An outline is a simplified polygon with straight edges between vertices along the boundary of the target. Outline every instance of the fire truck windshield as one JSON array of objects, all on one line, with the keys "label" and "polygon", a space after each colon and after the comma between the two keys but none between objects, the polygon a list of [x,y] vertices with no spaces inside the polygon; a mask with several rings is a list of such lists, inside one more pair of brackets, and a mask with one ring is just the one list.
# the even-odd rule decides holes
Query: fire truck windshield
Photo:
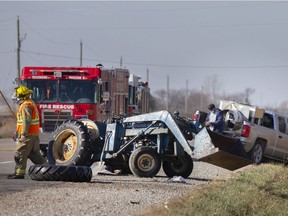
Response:
[{"label": "fire truck windshield", "polygon": [[33,92],[31,96],[33,100],[37,103],[43,103],[41,102],[50,103],[55,103],[57,100],[56,91],[57,81],[55,80],[24,80],[22,84],[26,86],[30,89],[34,91]]},{"label": "fire truck windshield", "polygon": [[85,104],[90,103],[96,103],[96,97],[95,92],[97,88],[95,81],[89,80],[33,80],[24,80],[22,84],[26,86],[30,89],[34,91],[31,96],[33,100],[37,103],[53,103],[57,102],[64,103],[71,103],[75,104],[80,103],[80,104],[85,103]]},{"label": "fire truck windshield", "polygon": [[96,84],[94,81],[90,80],[60,80],[59,87],[59,102],[64,103],[95,103],[95,92]]}]

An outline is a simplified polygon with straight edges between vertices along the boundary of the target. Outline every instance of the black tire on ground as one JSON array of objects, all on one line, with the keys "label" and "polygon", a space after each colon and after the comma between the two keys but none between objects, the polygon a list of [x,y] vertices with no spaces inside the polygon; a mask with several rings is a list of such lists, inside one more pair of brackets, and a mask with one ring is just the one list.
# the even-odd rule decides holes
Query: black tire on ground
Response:
[{"label": "black tire on ground", "polygon": [[158,154],[154,149],[147,147],[140,147],[133,151],[129,159],[129,165],[131,172],[135,175],[139,177],[152,177],[156,175],[159,171],[161,167],[161,161]]},{"label": "black tire on ground", "polygon": [[28,173],[30,177],[32,180],[45,181],[58,181],[79,182],[90,182],[90,181],[92,177],[92,171],[90,167],[84,166],[68,166],[46,165],[31,165],[29,169]]},{"label": "black tire on ground", "polygon": [[181,176],[184,178],[188,178],[192,172],[193,168],[193,160],[185,151],[184,156],[180,157],[176,157],[168,159],[164,159],[162,166],[164,173],[169,177],[177,176]]},{"label": "black tire on ground", "polygon": [[255,164],[260,164],[262,162],[263,158],[264,151],[263,146],[263,144],[261,142],[257,141],[256,142],[251,151],[249,152],[250,158]]},{"label": "black tire on ground", "polygon": [[91,161],[92,153],[90,150],[91,143],[89,138],[89,134],[87,128],[81,121],[73,120],[68,120],[58,127],[55,131],[53,136],[54,142],[51,146],[48,146],[53,149],[48,149],[48,153],[52,154],[55,159],[56,165],[72,165],[85,166],[89,166],[93,163]]}]

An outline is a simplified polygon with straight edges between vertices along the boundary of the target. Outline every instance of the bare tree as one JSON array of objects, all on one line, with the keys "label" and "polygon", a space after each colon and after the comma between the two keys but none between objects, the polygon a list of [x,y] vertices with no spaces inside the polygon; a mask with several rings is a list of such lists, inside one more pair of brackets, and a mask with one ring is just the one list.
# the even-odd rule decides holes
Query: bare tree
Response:
[{"label": "bare tree", "polygon": [[[177,110],[180,112],[181,116],[192,118],[193,114],[198,110],[201,110],[201,101],[204,105],[204,107],[208,106],[209,101],[209,97],[205,94],[203,94],[203,92],[195,90],[188,90],[188,92],[187,93],[185,89],[176,90],[170,89],[169,94],[169,109],[168,111],[172,113]],[[161,110],[166,108],[166,96],[167,94],[165,90],[160,90],[155,92],[155,97],[154,95],[156,106],[155,104],[155,108],[153,111]],[[187,94],[188,109],[186,114],[185,110],[185,98]]]},{"label": "bare tree", "polygon": [[219,97],[219,92],[221,92],[222,84],[219,80],[217,75],[215,73],[214,75],[207,77],[204,83],[204,90],[206,94],[210,96],[210,102],[216,103],[220,98]]},{"label": "bare tree", "polygon": [[255,89],[250,88],[246,88],[245,91],[245,102],[246,104],[250,104],[251,100],[250,102],[250,97],[255,91]]},{"label": "bare tree", "polygon": [[288,101],[285,101],[283,102],[277,107],[273,109],[274,108],[270,108],[270,110],[277,111],[275,112],[281,113],[285,115],[288,115]]},{"label": "bare tree", "polygon": [[166,100],[167,94],[166,90],[161,89],[163,90],[158,90],[156,91],[154,96],[153,96],[155,100],[155,105],[154,109],[151,110],[153,111],[157,111],[165,109],[166,105]]},{"label": "bare tree", "polygon": [[225,100],[235,101],[235,102],[247,104],[251,104],[250,99],[251,95],[253,94],[255,90],[250,88],[247,88],[243,91],[245,92],[241,92],[230,94],[224,94],[221,96],[220,94],[220,98],[224,99]]},{"label": "bare tree", "polygon": [[[178,110],[182,116],[191,117],[192,119],[193,114],[198,110],[206,111],[206,107],[211,103],[215,103],[216,106],[222,98],[222,100],[229,100],[234,101],[240,103],[250,104],[250,98],[252,94],[253,94],[255,90],[250,88],[247,88],[242,92],[230,94],[220,94],[217,89],[220,89],[221,87],[217,77],[213,75],[212,79],[211,77],[205,82],[208,87],[209,91],[206,88],[206,91],[190,90],[187,91],[183,89],[177,90],[169,89],[169,109],[168,111],[172,113],[176,110]],[[159,90],[155,92],[154,101],[154,106],[152,110],[153,111],[161,110],[166,109],[166,104],[167,92],[164,90]],[[186,114],[185,110],[185,98],[187,96],[188,109]],[[211,94],[208,92],[212,92]]]}]

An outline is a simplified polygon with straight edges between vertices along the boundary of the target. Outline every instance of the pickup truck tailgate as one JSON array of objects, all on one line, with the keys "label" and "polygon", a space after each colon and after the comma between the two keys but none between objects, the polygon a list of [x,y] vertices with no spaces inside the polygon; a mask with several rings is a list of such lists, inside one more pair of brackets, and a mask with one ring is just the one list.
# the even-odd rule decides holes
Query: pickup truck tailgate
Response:
[{"label": "pickup truck tailgate", "polygon": [[220,134],[211,131],[204,128],[195,136],[194,149],[193,153],[197,160],[209,163],[232,171],[248,165],[253,163],[249,158],[248,154],[245,150],[240,140],[239,139]]}]

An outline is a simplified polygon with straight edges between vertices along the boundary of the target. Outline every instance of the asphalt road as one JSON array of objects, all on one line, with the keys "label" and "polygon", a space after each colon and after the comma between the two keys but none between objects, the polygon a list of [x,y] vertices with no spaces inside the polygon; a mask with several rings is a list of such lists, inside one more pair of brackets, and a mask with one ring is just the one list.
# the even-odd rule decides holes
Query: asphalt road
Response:
[{"label": "asphalt road", "polygon": [[0,139],[0,176],[2,176],[10,174],[14,172],[14,164],[15,166],[14,159],[14,153],[16,145],[11,138],[7,139]]},{"label": "asphalt road", "polygon": [[[7,179],[7,175],[14,173],[15,162],[14,161],[14,155],[16,144],[11,138],[7,139],[0,139],[0,194],[5,194],[24,190],[26,188],[34,188],[41,187],[41,185],[37,184],[40,182],[34,182],[30,180],[27,174],[26,174],[25,178],[27,179],[23,180],[14,180]],[[28,160],[27,165],[28,168],[32,163],[32,162]],[[18,181],[21,181],[21,185],[20,182]]]},{"label": "asphalt road", "polygon": [[[208,184],[215,178],[223,180],[230,178],[233,172],[202,162],[195,162],[193,171],[189,178],[185,179],[185,183],[171,181],[161,170],[156,177],[150,178],[141,178],[131,175],[114,175],[106,173],[102,170],[102,174],[95,175],[99,168],[95,162],[92,166],[93,177],[90,183],[81,183],[49,181],[32,181],[27,174],[24,180],[14,179],[13,180],[7,179],[7,175],[14,172],[14,162],[13,157],[16,144],[10,139],[0,139],[0,216],[8,215],[12,216],[27,215],[36,216],[40,215],[44,216],[57,215],[102,215],[117,216],[138,215],[152,205],[161,205],[168,199],[179,196],[195,188]],[[29,160],[26,172],[32,163]]]},{"label": "asphalt road", "polygon": [[[11,139],[13,138],[5,139],[0,139],[0,178],[2,179],[4,176],[7,177],[7,175],[14,173],[14,168],[15,164],[14,159],[14,154],[16,146],[16,143]],[[29,166],[33,164],[30,160],[28,160],[27,164],[27,168],[28,170]],[[29,177],[27,176],[26,176],[27,178]]]}]

